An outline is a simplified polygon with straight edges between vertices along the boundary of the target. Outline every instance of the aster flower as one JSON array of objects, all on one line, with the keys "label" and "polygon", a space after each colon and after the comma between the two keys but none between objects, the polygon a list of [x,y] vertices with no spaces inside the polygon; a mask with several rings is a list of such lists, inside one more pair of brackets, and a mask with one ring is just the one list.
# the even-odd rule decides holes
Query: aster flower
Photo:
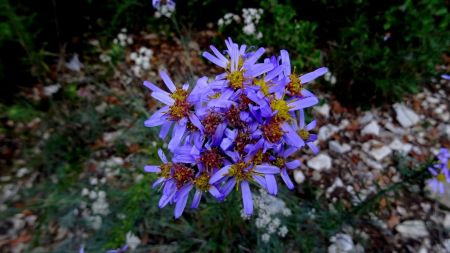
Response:
[{"label": "aster flower", "polygon": [[160,138],[165,138],[174,122],[174,127],[171,140],[168,146],[171,151],[177,146],[178,146],[186,130],[186,125],[189,120],[193,125],[201,128],[200,122],[194,112],[190,111],[201,101],[202,96],[205,91],[201,88],[206,85],[206,78],[199,79],[195,88],[189,93],[188,91],[189,85],[185,84],[182,88],[177,88],[166,72],[162,71],[161,70],[160,75],[167,87],[171,93],[166,92],[155,85],[147,81],[143,83],[146,87],[153,91],[151,95],[154,98],[165,104],[165,106],[158,110],[147,120],[143,123],[147,127],[162,126],[160,133]]},{"label": "aster flower", "polygon": [[304,110],[318,104],[318,98],[306,89],[303,85],[326,73],[327,68],[320,68],[310,73],[299,76],[291,72],[291,65],[288,53],[282,49],[280,57],[272,56],[259,61],[265,49],[249,50],[246,45],[239,45],[227,38],[225,52],[220,52],[214,46],[210,47],[212,52],[203,53],[204,57],[223,69],[223,73],[216,76],[210,83],[206,77],[199,79],[190,92],[188,83],[178,89],[165,72],[159,73],[169,91],[168,92],[147,81],[143,84],[152,91],[151,96],[165,105],[144,122],[147,127],[161,126],[159,137],[165,139],[171,130],[171,138],[168,146],[172,159],[170,163],[162,151],[157,151],[163,164],[145,166],[144,171],[158,174],[158,178],[152,187],[160,186],[161,192],[159,207],[175,204],[174,213],[175,218],[179,218],[186,208],[191,192],[195,189],[190,207],[198,208],[201,199],[206,192],[218,201],[223,201],[234,189],[241,192],[245,215],[252,215],[253,205],[250,184],[257,186],[273,196],[278,192],[277,177],[280,177],[290,190],[294,187],[287,171],[299,167],[301,161],[294,159],[289,161],[288,157],[307,146],[315,153],[319,150],[313,143],[318,137],[310,132],[315,126],[315,120],[305,124]]},{"label": "aster flower", "polygon": [[440,151],[437,156],[439,162],[436,164],[428,168],[429,172],[432,174],[433,178],[429,180],[428,181],[429,184],[433,192],[438,192],[438,190],[440,194],[443,194],[445,190],[445,182],[450,183],[450,177],[449,173],[450,165],[450,155],[447,149],[441,147]]},{"label": "aster flower", "polygon": [[433,175],[433,178],[428,181],[429,184],[433,192],[435,192],[439,191],[440,194],[443,194],[445,190],[445,182],[450,183],[449,173],[447,168],[445,169],[438,169],[431,167],[428,168],[429,172]]},{"label": "aster flower", "polygon": [[273,65],[270,63],[256,63],[265,51],[265,48],[259,48],[256,52],[245,53],[246,46],[244,45],[240,46],[236,44],[230,38],[225,41],[227,48],[228,59],[213,46],[210,47],[214,54],[214,56],[208,52],[203,53],[203,57],[209,60],[218,66],[225,69],[227,72],[216,77],[216,80],[224,80],[222,89],[228,87],[234,90],[244,88],[244,85],[249,84],[252,78],[259,76],[273,69]]},{"label": "aster flower", "polygon": [[128,245],[125,245],[120,248],[106,251],[106,253],[125,253],[128,249]]},{"label": "aster flower", "polygon": [[237,152],[229,152],[229,154],[234,163],[223,167],[212,176],[209,183],[213,184],[222,180],[228,180],[222,189],[222,194],[226,197],[231,191],[235,185],[241,186],[241,190],[244,208],[246,214],[251,215],[253,211],[253,202],[249,184],[250,182],[254,182],[265,188],[276,187],[272,185],[267,186],[264,176],[269,175],[277,174],[281,171],[275,166],[267,164],[255,165],[251,163],[247,156],[246,161],[242,161]]},{"label": "aster flower", "polygon": [[298,124],[294,124],[293,128],[298,134],[301,138],[304,143],[309,147],[314,154],[317,154],[319,151],[318,147],[313,143],[317,140],[317,135],[311,132],[316,126],[316,120],[313,120],[309,123],[305,125],[305,119],[304,110],[299,110]]},{"label": "aster flower", "polygon": [[273,157],[271,163],[276,166],[281,170],[280,175],[282,179],[286,185],[289,189],[293,189],[294,187],[293,183],[289,176],[287,172],[288,169],[293,170],[299,167],[301,163],[300,162],[299,160],[295,160],[288,162],[286,161],[288,156],[290,156],[297,151],[297,149],[292,147],[285,150],[282,147],[279,151],[277,157]]},{"label": "aster flower", "polygon": [[161,10],[161,8],[163,8],[164,5],[169,11],[173,12],[175,9],[175,1],[171,0],[152,0],[152,4],[155,9],[157,10]]}]

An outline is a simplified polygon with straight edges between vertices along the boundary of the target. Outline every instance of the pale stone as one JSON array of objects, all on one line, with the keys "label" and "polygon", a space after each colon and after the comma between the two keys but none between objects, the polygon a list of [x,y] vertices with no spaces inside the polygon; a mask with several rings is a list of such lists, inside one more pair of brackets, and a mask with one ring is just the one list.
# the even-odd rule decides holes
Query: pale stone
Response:
[{"label": "pale stone", "polygon": [[411,151],[412,147],[412,145],[408,143],[404,143],[397,138],[396,137],[389,145],[389,149],[390,147],[393,151],[394,150],[401,152],[405,154],[407,154]]},{"label": "pale stone", "polygon": [[307,162],[308,167],[309,167],[318,171],[327,170],[329,170],[331,167],[332,163],[332,159],[327,154],[321,153]]},{"label": "pale stone", "polygon": [[378,136],[380,132],[380,127],[376,121],[372,121],[362,129],[361,134],[362,135],[374,135]]},{"label": "pale stone", "polygon": [[370,151],[370,154],[375,160],[380,161],[384,159],[386,157],[392,153],[392,151],[389,147],[385,146],[383,146],[379,148],[375,148]]},{"label": "pale stone", "polygon": [[327,104],[323,104],[323,105],[315,107],[314,110],[324,117],[327,118],[329,118],[330,114],[330,106]]},{"label": "pale stone", "polygon": [[396,118],[397,120],[403,127],[408,128],[418,123],[420,119],[419,117],[413,110],[401,103],[398,103],[393,105],[393,107],[396,113]]},{"label": "pale stone", "polygon": [[351,146],[345,143],[341,145],[339,142],[335,141],[331,141],[330,140],[329,145],[330,150],[331,150],[336,153],[341,154],[345,153],[351,150]]},{"label": "pale stone", "polygon": [[421,238],[429,236],[429,233],[423,220],[408,220],[403,222],[395,227],[396,231],[400,233],[403,237],[410,238],[415,238],[413,239]]},{"label": "pale stone", "polygon": [[304,182],[305,181],[305,177],[304,173],[300,170],[294,170],[294,181],[298,184],[300,184]]}]

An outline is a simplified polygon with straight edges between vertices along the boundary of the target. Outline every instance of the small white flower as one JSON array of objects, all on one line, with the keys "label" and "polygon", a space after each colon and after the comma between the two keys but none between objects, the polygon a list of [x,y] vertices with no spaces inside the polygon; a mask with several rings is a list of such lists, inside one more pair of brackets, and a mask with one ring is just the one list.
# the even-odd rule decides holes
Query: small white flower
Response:
[{"label": "small white flower", "polygon": [[248,35],[250,35],[254,34],[256,29],[254,24],[252,23],[248,24],[243,27],[243,32]]},{"label": "small white flower", "polygon": [[81,194],[82,196],[86,196],[89,195],[89,190],[87,188],[83,188]]},{"label": "small white flower", "polygon": [[97,193],[95,191],[91,191],[89,194],[89,198],[92,199],[92,200],[97,198]]},{"label": "small white flower", "polygon": [[97,185],[98,183],[98,179],[94,177],[95,178],[90,178],[90,184],[93,185]]},{"label": "small white flower", "polygon": [[288,230],[286,226],[282,226],[279,230],[278,235],[281,237],[285,237],[288,232]]},{"label": "small white flower", "polygon": [[262,241],[265,243],[269,242],[270,238],[270,235],[266,233],[265,232],[262,236]]}]

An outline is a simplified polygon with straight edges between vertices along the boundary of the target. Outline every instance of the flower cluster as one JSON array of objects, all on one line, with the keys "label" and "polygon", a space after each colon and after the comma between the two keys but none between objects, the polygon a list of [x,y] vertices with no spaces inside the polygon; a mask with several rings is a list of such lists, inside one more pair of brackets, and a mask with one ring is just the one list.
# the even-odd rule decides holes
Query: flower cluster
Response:
[{"label": "flower cluster", "polygon": [[175,1],[171,0],[152,0],[152,4],[155,9],[156,9],[155,16],[157,18],[164,16],[168,18],[170,18],[175,10],[175,5],[176,7]]},{"label": "flower cluster", "polygon": [[450,183],[450,177],[449,173],[450,165],[450,155],[447,149],[443,148],[442,147],[437,157],[439,161],[438,163],[428,168],[433,177],[433,178],[428,181],[431,188],[433,192],[438,192],[439,190],[439,193],[443,194],[445,190],[445,182]]},{"label": "flower cluster", "polygon": [[150,69],[150,60],[153,55],[153,51],[152,50],[145,47],[141,47],[138,52],[132,52],[130,55],[130,59],[133,61],[134,65],[132,68],[132,70],[135,76],[140,77],[141,77],[143,69],[144,70],[146,70]]},{"label": "flower cluster", "polygon": [[266,50],[262,48],[252,51],[244,45],[240,46],[229,39],[225,41],[226,49],[223,53],[211,45],[212,52],[203,52],[204,57],[221,68],[223,72],[210,81],[205,77],[199,78],[191,90],[188,83],[177,87],[165,72],[161,70],[160,75],[169,91],[165,91],[154,84],[147,81],[143,84],[152,91],[151,96],[166,105],[157,111],[144,123],[146,127],[162,126],[159,135],[164,140],[172,129],[168,146],[172,159],[168,159],[161,149],[157,152],[163,164],[145,166],[144,171],[158,174],[158,178],[152,187],[160,187],[163,192],[158,206],[161,208],[169,204],[175,204],[175,218],[180,217],[186,206],[190,192],[195,190],[190,208],[197,208],[204,193],[208,192],[221,202],[234,190],[241,191],[245,215],[251,215],[254,210],[250,185],[256,185],[266,190],[269,194],[276,195],[278,191],[277,180],[278,175],[290,190],[294,188],[288,171],[300,167],[300,161],[290,158],[299,149],[308,147],[314,152],[319,151],[313,143],[318,137],[310,131],[315,127],[315,120],[306,125],[304,109],[319,103],[317,97],[305,88],[306,84],[328,72],[327,68],[320,68],[314,71],[300,76],[292,70],[288,52],[282,49],[279,57],[274,56],[258,61]]},{"label": "flower cluster", "polygon": [[125,47],[128,45],[132,45],[133,43],[133,38],[129,35],[127,34],[127,30],[126,28],[122,28],[120,32],[117,36],[113,41],[114,44],[117,44],[123,47]]},{"label": "flower cluster", "polygon": [[[288,232],[288,230],[286,226],[282,224],[280,218],[285,217],[291,216],[292,212],[286,205],[284,201],[280,199],[270,195],[262,189],[260,189],[260,194],[254,197],[256,215],[255,222],[256,227],[262,232],[261,240],[265,243],[269,242],[271,236],[285,237]],[[242,217],[245,219],[249,217],[244,213],[242,213]]]},{"label": "flower cluster", "polygon": [[[244,25],[242,28],[243,33],[247,35],[253,36],[258,39],[262,38],[263,34],[259,31],[258,32],[256,27],[259,23],[261,19],[262,14],[264,13],[263,9],[249,8],[242,8],[242,17]],[[239,23],[241,22],[241,17],[238,15],[232,13],[228,13],[224,15],[224,17],[219,19],[217,24],[221,29],[231,24],[232,22]]]}]

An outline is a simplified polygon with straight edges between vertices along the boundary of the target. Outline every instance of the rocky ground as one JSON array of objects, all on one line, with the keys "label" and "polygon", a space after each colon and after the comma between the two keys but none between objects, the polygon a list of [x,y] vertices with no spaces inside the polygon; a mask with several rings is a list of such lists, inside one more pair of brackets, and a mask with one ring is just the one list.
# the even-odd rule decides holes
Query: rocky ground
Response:
[{"label": "rocky ground", "polygon": [[[120,185],[122,171],[113,169],[117,166],[133,167],[137,153],[146,154],[145,145],[155,147],[161,144],[145,140],[138,144],[131,138],[141,126],[131,119],[134,115],[143,116],[145,109],[154,109],[155,105],[148,97],[144,97],[140,83],[142,79],[156,80],[159,67],[168,68],[177,80],[191,72],[208,74],[215,71],[203,62],[198,53],[200,49],[205,49],[214,32],[204,32],[197,35],[189,42],[165,40],[154,34],[144,34],[127,41],[127,33],[123,31],[124,36],[118,36],[123,42],[124,59],[113,64],[112,49],[104,49],[96,39],[91,41],[93,48],[89,54],[72,57],[58,66],[46,84],[39,84],[23,92],[23,97],[39,103],[50,104],[54,96],[66,91],[70,84],[74,84],[75,96],[90,100],[94,106],[94,113],[109,123],[90,145],[92,152],[81,166],[81,170],[77,178],[85,181],[88,186],[80,189],[79,198],[84,199],[74,210],[76,216],[89,217],[92,226],[101,226],[102,218],[110,212],[103,185]],[[323,189],[322,194],[332,204],[339,200],[348,206],[364,203],[367,198],[404,180],[405,172],[400,170],[401,165],[410,170],[430,160],[441,147],[450,147],[450,82],[443,80],[432,80],[421,93],[410,96],[398,103],[364,111],[343,106],[326,92],[317,92],[322,102],[313,110],[318,122],[318,145],[322,151],[316,156],[310,154],[301,158],[304,164],[302,169],[294,171],[295,181],[301,185],[307,180]],[[330,238],[328,252],[450,252],[450,236],[447,231],[450,227],[450,184],[445,195],[421,194],[425,185],[418,185],[405,190],[391,192],[379,198],[377,204],[382,207],[381,211],[374,212],[370,220],[363,224],[352,224]],[[0,210],[3,214],[0,223],[0,252],[22,252],[32,239],[32,232],[41,216],[26,207],[40,200],[26,199],[28,195],[20,192],[24,189],[32,189],[44,181],[58,182],[58,176],[30,167],[28,158],[46,151],[42,149],[42,142],[57,132],[57,127],[48,125],[45,118],[37,116],[26,122],[19,122],[7,117],[2,118],[6,131],[0,132],[2,161],[0,165],[7,169],[0,171]],[[48,245],[63,241],[76,231],[68,231],[51,223],[47,229]],[[104,112],[116,107],[128,107],[126,113],[132,117],[119,119]],[[113,142],[128,137],[124,143],[126,151],[118,155]],[[378,246],[377,250],[364,248],[360,241],[369,241]],[[139,181],[143,176],[134,169],[130,182]],[[138,240],[130,234],[126,236],[129,243]],[[316,90],[321,87],[316,84],[310,90]],[[97,84],[100,75],[102,85]],[[91,59],[93,54],[100,58]]]}]

